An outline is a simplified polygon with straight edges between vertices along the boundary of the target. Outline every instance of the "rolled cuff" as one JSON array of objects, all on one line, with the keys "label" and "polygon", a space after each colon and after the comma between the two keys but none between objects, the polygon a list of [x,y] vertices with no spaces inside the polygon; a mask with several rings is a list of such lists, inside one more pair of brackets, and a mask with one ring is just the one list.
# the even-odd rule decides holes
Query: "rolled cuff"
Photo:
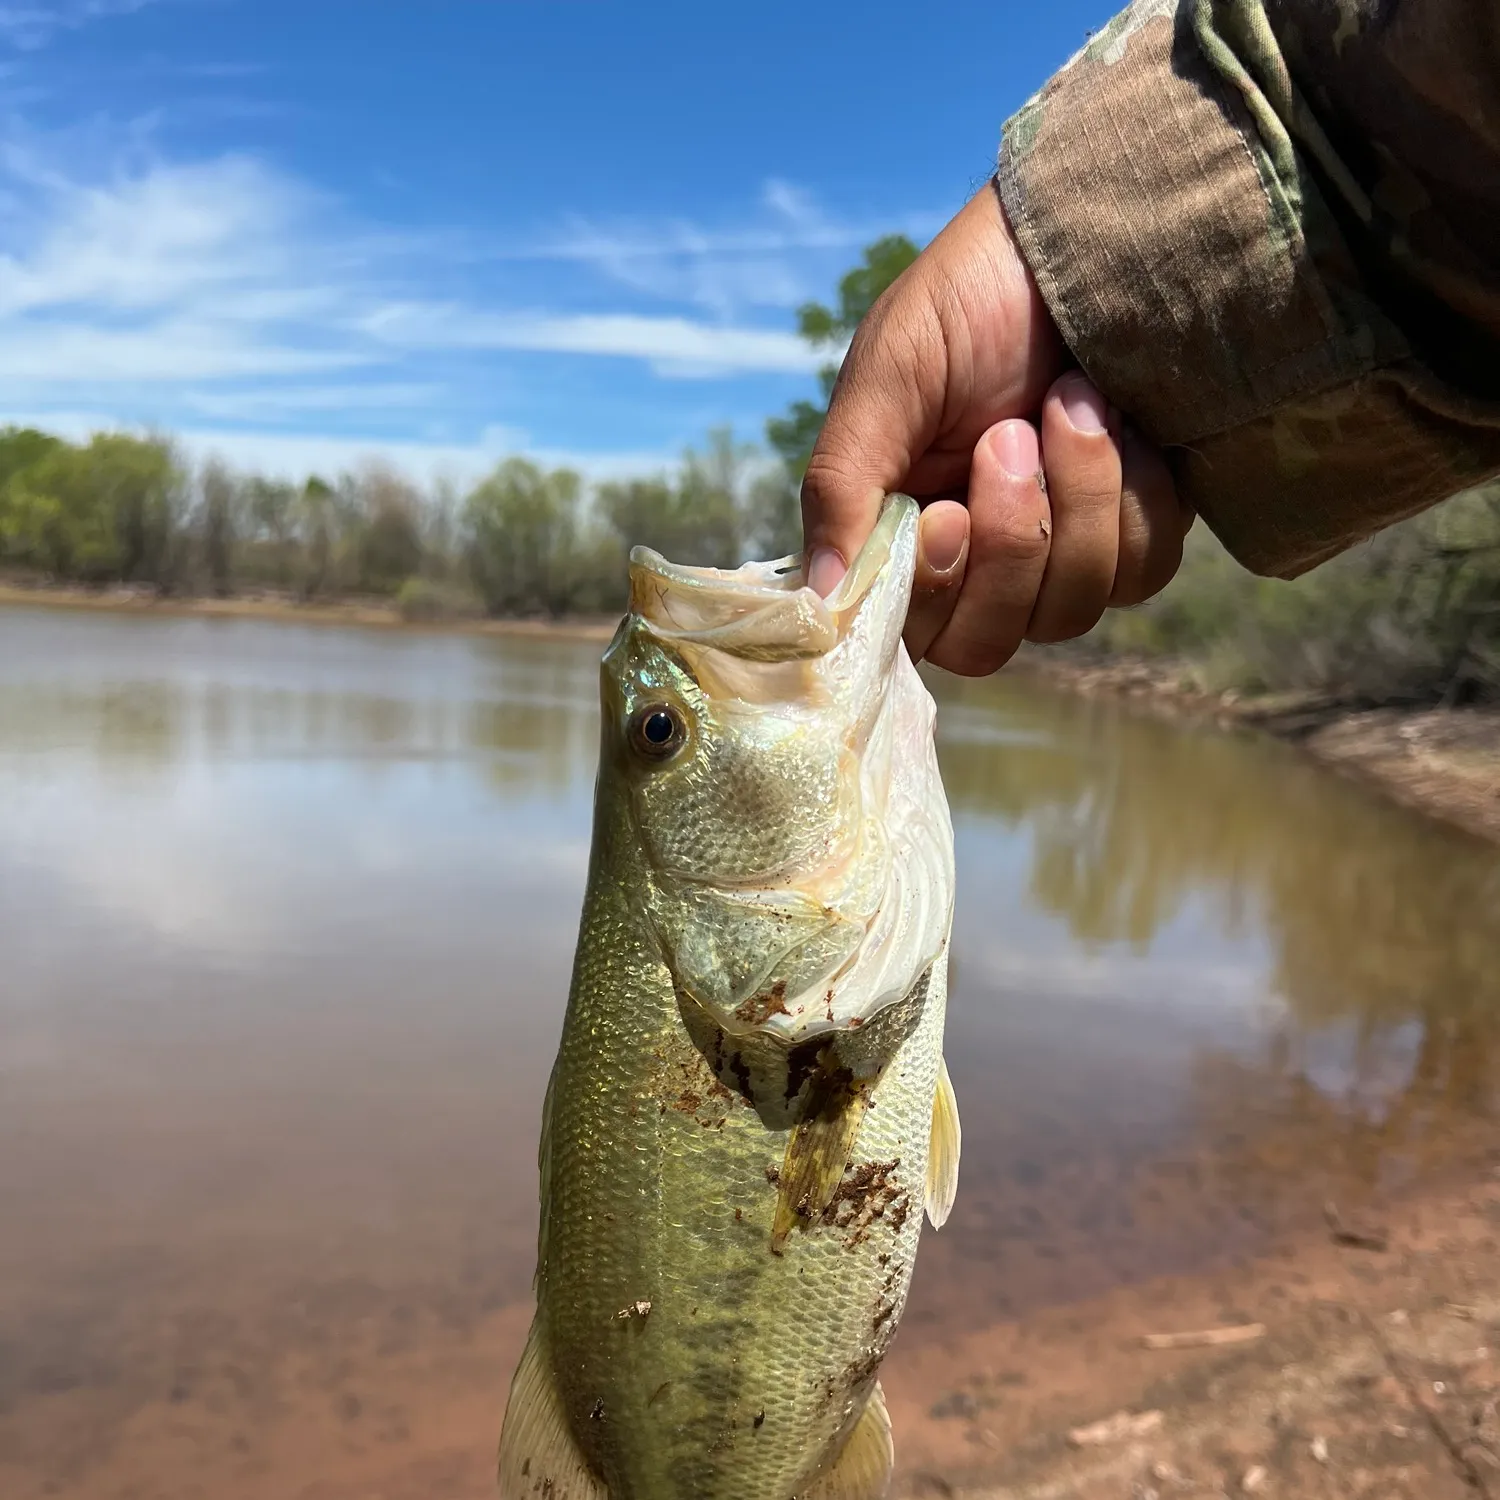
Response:
[{"label": "rolled cuff", "polygon": [[1291,577],[1387,524],[1486,478],[1500,467],[1500,434],[1490,418],[1431,388],[1397,327],[1365,294],[1306,173],[1259,133],[1244,90],[1211,67],[1193,32],[1194,0],[1144,0],[1122,13],[1005,125],[996,181],[1013,233],[1064,339],[1086,374],[1153,440],[1167,447],[1182,492],[1234,555],[1254,571]]}]

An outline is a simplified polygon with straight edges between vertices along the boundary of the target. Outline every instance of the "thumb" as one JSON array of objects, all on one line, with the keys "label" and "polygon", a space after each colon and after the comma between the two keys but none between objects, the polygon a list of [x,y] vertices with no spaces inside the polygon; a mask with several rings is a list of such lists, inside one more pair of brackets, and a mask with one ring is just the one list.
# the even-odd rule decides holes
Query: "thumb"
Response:
[{"label": "thumb", "polygon": [[801,500],[809,585],[824,596],[832,590],[872,531],[887,493],[902,488],[917,458],[933,440],[942,403],[943,341],[934,311],[921,296],[911,296],[913,266],[899,278],[861,324],[843,364],[802,485]]}]

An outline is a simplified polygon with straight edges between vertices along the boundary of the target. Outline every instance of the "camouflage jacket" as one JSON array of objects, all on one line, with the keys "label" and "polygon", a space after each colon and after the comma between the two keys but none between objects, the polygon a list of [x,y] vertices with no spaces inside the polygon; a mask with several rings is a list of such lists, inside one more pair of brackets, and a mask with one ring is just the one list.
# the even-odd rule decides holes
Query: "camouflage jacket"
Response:
[{"label": "camouflage jacket", "polygon": [[1500,10],[1494,0],[1140,0],[1110,23],[1005,125],[997,183],[1015,234],[1070,349],[1102,390],[1170,453],[1182,493],[1240,561],[1259,572],[1292,577],[1388,524],[1500,473]]}]

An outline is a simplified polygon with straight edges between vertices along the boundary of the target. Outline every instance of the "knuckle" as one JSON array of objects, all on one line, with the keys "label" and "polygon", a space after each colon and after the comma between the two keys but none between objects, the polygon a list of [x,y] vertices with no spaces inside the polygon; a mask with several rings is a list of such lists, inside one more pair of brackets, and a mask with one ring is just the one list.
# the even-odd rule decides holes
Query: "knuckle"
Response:
[{"label": "knuckle", "polygon": [[1052,528],[1049,518],[1038,510],[1025,515],[1015,515],[991,520],[982,533],[985,550],[1011,563],[1029,565],[1043,564],[1050,553]]},{"label": "knuckle", "polygon": [[1025,639],[1037,644],[1057,644],[1082,637],[1096,626],[1104,612],[1105,602],[1102,598],[1098,603],[1072,604],[1064,609],[1037,612],[1028,626]]},{"label": "knuckle", "polygon": [[988,497],[981,503],[971,502],[972,547],[976,553],[1001,559],[1007,563],[1037,570],[1045,563],[1052,547],[1053,519],[1047,491],[1039,478],[1036,482],[1008,483],[999,498]]},{"label": "knuckle", "polygon": [[927,653],[927,659],[935,665],[956,675],[975,678],[988,676],[1000,670],[1014,655],[1017,642],[972,632],[944,631]]}]

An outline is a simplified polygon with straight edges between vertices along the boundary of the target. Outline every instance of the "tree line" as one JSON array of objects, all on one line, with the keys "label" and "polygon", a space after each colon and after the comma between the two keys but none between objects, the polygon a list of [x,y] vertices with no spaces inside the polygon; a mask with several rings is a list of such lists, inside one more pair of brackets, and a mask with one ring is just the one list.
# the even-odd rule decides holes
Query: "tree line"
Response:
[{"label": "tree line", "polygon": [[[392,597],[409,616],[608,614],[625,603],[627,549],[641,542],[680,562],[721,566],[791,553],[801,546],[798,488],[826,413],[841,349],[881,294],[919,254],[914,242],[899,234],[875,241],[838,283],[831,306],[811,301],[796,313],[803,340],[827,354],[815,394],[767,421],[763,449],[716,430],[669,475],[589,484],[577,473],[509,458],[465,494],[440,484],[423,489],[387,466],[298,484],[186,461],[170,442],[105,432],[80,445],[31,429],[0,431],[0,570],[86,584],[128,583],[168,593],[228,594],[273,589],[307,601],[359,594]],[[1500,486],[1468,492],[1289,583],[1259,579],[1238,568],[1204,527],[1194,528],[1180,574],[1160,597],[1135,611],[1111,612],[1082,646],[1101,653],[1172,657],[1206,685],[1258,692],[1305,688],[1366,702],[1500,701]]]},{"label": "tree line", "polygon": [[624,605],[627,549],[641,542],[680,562],[732,567],[751,553],[773,556],[796,550],[801,539],[795,491],[783,464],[721,429],[685,455],[675,474],[587,485],[578,473],[511,457],[464,494],[443,483],[423,488],[388,466],[373,464],[330,481],[314,475],[299,484],[230,469],[218,460],[194,465],[167,439],[103,432],[80,444],[32,429],[0,429],[0,570],[81,586],[134,585],[164,594],[221,596],[271,590],[307,602],[358,595],[394,598],[411,614],[567,615],[610,612]]}]

